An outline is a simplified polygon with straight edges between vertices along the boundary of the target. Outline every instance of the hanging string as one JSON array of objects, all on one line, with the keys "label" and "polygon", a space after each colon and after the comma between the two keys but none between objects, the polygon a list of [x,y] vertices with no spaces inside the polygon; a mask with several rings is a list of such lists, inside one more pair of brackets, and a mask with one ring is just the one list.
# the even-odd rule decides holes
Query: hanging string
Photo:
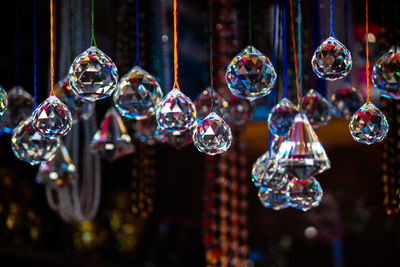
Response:
[{"label": "hanging string", "polygon": [[[277,8],[278,4],[277,0],[275,0],[274,7],[274,15],[273,34],[273,42],[272,61],[272,65],[275,66],[275,59],[277,46],[277,42],[278,38],[276,38],[277,30]],[[274,101],[275,89],[274,87],[271,91],[269,98],[270,102],[270,106],[272,110],[274,103]],[[272,149],[272,134],[269,130],[268,138],[269,142],[269,154],[271,157]]]},{"label": "hanging string", "polygon": [[299,66],[298,67],[299,89],[299,98],[302,99],[303,83],[303,72],[302,61],[303,63],[302,56],[302,18],[301,1],[297,0],[297,19],[296,17],[297,25],[297,50]]},{"label": "hanging string", "polygon": [[336,38],[334,33],[333,30],[333,0],[330,0],[330,37]]},{"label": "hanging string", "polygon": [[[348,0],[344,0],[344,27],[345,41],[345,45],[348,49],[349,45],[349,37],[348,26],[349,28],[348,21]],[[347,82],[350,82],[350,75],[346,75],[346,78],[345,78]]]},{"label": "hanging string", "polygon": [[370,76],[369,71],[370,66],[369,59],[369,30],[368,23],[369,25],[368,18],[368,0],[366,0],[366,11],[365,15],[366,23],[366,76],[367,82],[367,97],[366,104],[368,105],[370,101],[370,95],[369,74]]},{"label": "hanging string", "polygon": [[33,33],[34,51],[33,55],[34,67],[34,78],[33,76],[34,84],[34,96],[33,94],[34,101],[33,110],[35,110],[37,106],[37,0],[34,0],[33,3],[33,27],[34,25]]},{"label": "hanging string", "polygon": [[142,68],[142,65],[140,61],[139,50],[139,0],[136,0],[136,60],[134,65],[138,65],[137,64]]},{"label": "hanging string", "polygon": [[15,20],[15,81],[18,86],[19,83],[19,5],[19,0],[16,1]]},{"label": "hanging string", "polygon": [[91,0],[91,46],[93,46],[93,43],[96,48],[97,48],[97,46],[94,34],[94,0]]},{"label": "hanging string", "polygon": [[283,97],[285,98],[289,98],[288,87],[288,77],[287,56],[287,35],[286,14],[286,2],[285,0],[281,0],[281,14],[282,12],[281,18],[282,36],[281,34],[282,52],[282,58],[283,78]]},{"label": "hanging string", "polygon": [[248,10],[249,14],[248,15],[249,19],[248,23],[249,27],[248,32],[249,30],[249,45],[252,46],[252,0],[249,0],[248,5]]},{"label": "hanging string", "polygon": [[210,68],[209,66],[210,78],[210,85],[211,91],[210,89],[211,95],[211,103],[210,112],[212,112],[213,108],[215,93],[214,95],[213,74],[213,25],[212,18],[213,14],[212,3],[213,0],[209,0],[209,60]]},{"label": "hanging string", "polygon": [[294,25],[293,6],[292,0],[289,0],[290,6],[290,10],[291,26],[292,40],[294,56],[295,71],[296,77],[296,84],[297,92],[298,106],[300,110],[301,108],[301,104],[299,82],[298,63],[297,53],[296,46],[295,36]]},{"label": "hanging string", "polygon": [[174,33],[174,79],[173,88],[180,89],[178,82],[178,59],[177,40],[177,0],[174,0],[173,11],[173,15]]},{"label": "hanging string", "polygon": [[54,37],[53,28],[54,24],[53,11],[53,0],[50,0],[50,55],[50,73],[51,77],[50,82],[51,82],[50,86],[51,90],[50,95],[55,95],[54,90]]}]

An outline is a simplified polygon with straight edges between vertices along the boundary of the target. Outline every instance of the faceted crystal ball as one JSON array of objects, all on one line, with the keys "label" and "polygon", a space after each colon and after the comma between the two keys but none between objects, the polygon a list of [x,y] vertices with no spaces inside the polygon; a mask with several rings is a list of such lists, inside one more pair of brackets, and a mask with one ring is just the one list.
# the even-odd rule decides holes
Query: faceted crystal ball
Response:
[{"label": "faceted crystal ball", "polygon": [[37,133],[33,127],[31,119],[27,119],[19,123],[17,127],[13,130],[12,134],[11,143],[12,149],[16,157],[21,160],[25,161],[32,165],[36,165],[43,161],[52,160],[55,155],[56,151],[60,144],[59,139],[49,139],[44,137]]},{"label": "faceted crystal ball", "polygon": [[381,142],[386,136],[389,130],[389,126],[385,116],[375,105],[370,102],[369,104],[365,103],[352,117],[349,126],[351,135],[352,135],[355,141],[366,144],[370,145],[376,142]]},{"label": "faceted crystal ball", "polygon": [[373,69],[372,81],[378,92],[384,97],[391,98],[399,100],[400,98],[400,47],[392,47],[389,51],[380,58],[374,66]]},{"label": "faceted crystal ball", "polygon": [[205,153],[209,155],[213,155],[220,154],[226,152],[229,148],[232,142],[232,135],[231,130],[227,123],[217,114],[213,112],[203,119],[195,129],[193,136],[193,141],[196,148],[201,152]]},{"label": "faceted crystal ball", "polygon": [[138,66],[136,66],[123,76],[118,84],[113,96],[116,107],[122,116],[132,119],[140,120],[146,118],[155,113],[156,106],[163,96],[160,86],[154,77]]},{"label": "faceted crystal ball", "polygon": [[225,77],[229,88],[233,95],[250,100],[251,101],[269,94],[276,79],[276,73],[274,68],[269,59],[263,54],[252,46],[248,46],[238,54],[231,62],[227,68]]},{"label": "faceted crystal ball", "polygon": [[6,91],[0,86],[0,116],[2,116],[6,110],[7,108],[8,103],[8,99]]},{"label": "faceted crystal ball", "polygon": [[340,42],[336,38],[330,37],[324,41],[315,51],[311,62],[313,70],[318,77],[331,81],[337,80],[347,76],[350,71],[352,67],[352,60],[350,51]]},{"label": "faceted crystal ball", "polygon": [[270,147],[271,152],[271,156],[275,157],[276,155],[279,151],[281,145],[286,139],[286,137],[282,137],[274,135],[272,135]]},{"label": "faceted crystal ball", "polygon": [[168,93],[158,104],[156,111],[157,122],[159,126],[162,131],[179,132],[184,131],[193,127],[196,123],[196,109],[194,105],[191,100],[178,89],[175,88]]},{"label": "faceted crystal ball", "polygon": [[69,82],[74,93],[80,97],[90,101],[94,101],[108,97],[112,95],[118,82],[118,78],[117,67],[107,55],[94,46],[91,46],[77,57],[76,57],[71,66],[69,72]]},{"label": "faceted crystal ball", "polygon": [[247,122],[251,121],[252,115],[252,109],[249,101],[246,100],[235,96],[230,94],[230,98],[228,100],[229,104],[226,110],[226,112],[223,118],[224,118],[227,123],[232,126],[243,127]]},{"label": "faceted crystal ball", "polygon": [[292,207],[305,211],[307,211],[312,208],[318,206],[321,201],[323,195],[323,191],[318,181],[314,177],[310,177],[305,180],[301,180],[294,178],[290,181],[289,186],[289,192],[291,200],[290,201]]},{"label": "faceted crystal ball", "polygon": [[86,120],[92,116],[94,108],[94,103],[86,100],[74,94],[69,83],[68,76],[61,81],[57,83],[54,87],[55,96],[59,98],[67,107],[70,110],[73,122],[73,123],[77,123],[81,120]]},{"label": "faceted crystal ball", "polygon": [[331,117],[331,108],[330,104],[325,97],[324,97],[315,90],[312,89],[307,92],[307,94],[303,96],[301,102],[303,111],[306,115],[313,128],[316,129],[327,124]]},{"label": "faceted crystal ball", "polygon": [[331,112],[335,117],[339,118],[343,118],[350,121],[352,115],[360,108],[364,101],[362,96],[360,92],[350,86],[345,86],[334,93],[331,97]]},{"label": "faceted crystal ball", "polygon": [[[194,103],[196,107],[197,114],[197,118],[198,120],[202,120],[212,112],[214,112],[218,114],[218,115],[222,117],[225,115],[227,107],[228,107],[228,102],[217,92],[213,89],[209,87],[201,93],[197,98]],[[212,111],[211,109],[212,106]]]},{"label": "faceted crystal ball", "polygon": [[286,98],[282,98],[278,104],[274,106],[269,114],[268,119],[268,126],[271,133],[277,136],[281,136],[283,137],[287,136],[289,130],[291,126],[295,116],[298,111],[297,107],[289,100]]},{"label": "faceted crystal ball", "polygon": [[32,115],[32,121],[34,129],[40,134],[44,137],[53,139],[58,137],[67,135],[72,127],[72,118],[71,113],[65,104],[59,100],[56,96],[52,95],[49,97],[36,108]]},{"label": "faceted crystal ball", "polygon": [[287,184],[281,188],[271,191],[266,188],[262,187],[260,187],[258,192],[258,196],[263,206],[269,208],[276,210],[280,210],[286,208],[290,206],[290,196],[288,190]]},{"label": "faceted crystal ball", "polygon": [[163,139],[163,135],[159,129],[158,126],[155,116],[156,115],[152,115],[147,118],[143,119],[137,121],[134,127],[135,136],[138,140],[147,144],[148,145],[155,145],[156,143],[160,143],[164,141]]}]

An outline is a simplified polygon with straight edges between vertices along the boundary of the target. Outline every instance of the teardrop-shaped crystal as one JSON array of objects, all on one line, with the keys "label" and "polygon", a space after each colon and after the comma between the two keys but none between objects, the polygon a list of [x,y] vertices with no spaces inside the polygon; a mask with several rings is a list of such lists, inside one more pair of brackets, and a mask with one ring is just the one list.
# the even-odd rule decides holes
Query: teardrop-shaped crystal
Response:
[{"label": "teardrop-shaped crystal", "polygon": [[161,100],[163,95],[160,86],[154,77],[140,67],[136,66],[123,76],[118,84],[113,96],[116,107],[122,116],[132,119],[140,120],[146,118],[155,113],[157,103]]},{"label": "teardrop-shaped crystal", "polygon": [[0,116],[2,116],[6,110],[7,108],[8,103],[8,99],[6,91],[0,86]]},{"label": "teardrop-shaped crystal", "polygon": [[32,97],[25,89],[20,86],[14,86],[8,93],[8,107],[3,115],[0,120],[1,126],[1,130],[7,133],[11,133],[16,126],[22,121],[28,118],[31,114],[33,106],[33,102],[34,102]]},{"label": "teardrop-shaped crystal", "polygon": [[13,130],[12,134],[11,143],[12,149],[16,157],[21,160],[25,161],[32,165],[35,165],[43,161],[52,160],[55,155],[55,153],[60,144],[59,139],[52,139],[46,138],[40,135],[33,127],[31,119],[27,119],[19,123],[17,127]]},{"label": "teardrop-shaped crystal", "polygon": [[331,112],[335,117],[350,120],[352,115],[357,111],[364,101],[362,96],[360,92],[353,88],[349,84],[340,89],[335,92],[331,97]]},{"label": "teardrop-shaped crystal", "polygon": [[231,130],[227,123],[217,114],[213,112],[203,119],[195,129],[193,136],[193,140],[194,144],[199,151],[207,154],[212,155],[220,154],[226,152],[229,148],[232,142],[232,135]]},{"label": "teardrop-shaped crystal", "polygon": [[36,177],[36,181],[41,184],[50,184],[54,186],[62,186],[66,184],[75,179],[77,174],[75,165],[74,165],[66,147],[61,143],[60,147],[57,150],[53,159],[41,163],[38,171]]},{"label": "teardrop-shaped crystal", "polygon": [[282,98],[278,104],[274,106],[269,114],[268,119],[268,126],[271,133],[278,136],[287,136],[289,130],[291,126],[295,116],[298,112],[297,108],[291,101],[286,98]]},{"label": "teardrop-shaped crystal", "polygon": [[262,187],[259,188],[258,195],[259,198],[264,207],[270,208],[276,210],[280,210],[289,207],[290,203],[290,196],[288,190],[287,184],[284,186],[276,190],[271,191],[266,188]]},{"label": "teardrop-shaped crystal", "polygon": [[78,96],[90,101],[94,101],[111,96],[115,89],[118,81],[118,71],[116,66],[108,56],[93,45],[86,50],[74,59],[69,71],[69,79],[72,90]]},{"label": "teardrop-shaped crystal", "polygon": [[226,112],[223,118],[224,118],[227,123],[232,126],[242,127],[252,119],[252,108],[250,102],[245,99],[240,98],[233,95],[230,95],[230,96],[228,100],[229,104],[226,110]]},{"label": "teardrop-shaped crystal", "polygon": [[305,180],[302,180],[295,178],[292,179],[289,184],[289,192],[291,200],[290,201],[292,207],[305,211],[307,211],[312,208],[318,206],[322,199],[323,191],[321,187],[319,182],[314,177],[310,177]]},{"label": "teardrop-shaped crystal", "polygon": [[156,110],[156,114],[157,122],[161,130],[164,131],[177,132],[184,131],[191,128],[195,125],[196,121],[196,109],[194,105],[191,100],[178,89],[174,88],[159,102]]},{"label": "teardrop-shaped crystal", "polygon": [[365,103],[352,117],[349,126],[350,132],[353,137],[355,141],[366,144],[370,145],[376,142],[381,142],[386,136],[389,130],[389,126],[386,118],[384,114],[373,104],[370,101],[369,104]]},{"label": "teardrop-shaped crystal", "polygon": [[179,132],[160,131],[165,141],[170,145],[179,150],[193,142],[193,132],[195,127],[191,128],[193,129],[189,129]]},{"label": "teardrop-shaped crystal", "polygon": [[328,102],[326,98],[316,91],[311,88],[302,98],[302,110],[306,115],[313,128],[316,129],[327,124],[331,117],[330,103]]},{"label": "teardrop-shaped crystal", "polygon": [[372,82],[377,90],[383,97],[396,99],[400,101],[400,47],[392,46],[388,52],[381,56],[373,68]]},{"label": "teardrop-shaped crystal", "polygon": [[67,107],[70,110],[73,123],[77,123],[80,120],[86,120],[92,116],[94,108],[94,103],[86,100],[74,94],[69,83],[68,76],[61,81],[57,83],[54,87],[55,96],[59,98]]},{"label": "teardrop-shaped crystal", "polygon": [[318,77],[328,80],[333,81],[347,76],[350,71],[352,67],[352,60],[350,51],[340,42],[336,38],[330,37],[321,43],[314,53],[311,62],[313,70]]},{"label": "teardrop-shaped crystal", "polygon": [[92,139],[91,148],[93,152],[100,152],[102,156],[109,161],[113,161],[134,152],[134,148],[132,143],[131,138],[127,132],[126,128],[117,110],[112,107],[106,113],[101,123],[100,127]]},{"label": "teardrop-shaped crystal", "polygon": [[290,175],[298,178],[302,180],[322,172],[330,168],[330,162],[323,147],[319,141],[317,136],[307,118],[305,114],[301,113],[298,113],[295,118],[291,128],[289,131],[288,137],[281,145],[278,153],[276,157],[277,164],[280,164],[286,171]]},{"label": "teardrop-shaped crystal", "polygon": [[[212,112],[216,112],[219,116],[224,117],[226,110],[228,106],[228,102],[217,92],[213,89],[209,87],[201,93],[197,98],[194,103],[196,107],[197,114],[197,118],[198,120],[202,120],[208,115]],[[212,111],[211,109],[212,106]]]},{"label": "teardrop-shaped crystal", "polygon": [[163,142],[163,135],[159,129],[158,126],[155,116],[156,115],[152,115],[147,118],[139,120],[136,122],[134,127],[135,137],[140,141],[145,143],[149,145],[154,145],[154,144]]},{"label": "teardrop-shaped crystal", "polygon": [[276,155],[279,151],[281,144],[288,138],[286,137],[282,137],[274,135],[272,135],[270,147],[271,155],[273,157],[277,156]]},{"label": "teardrop-shaped crystal", "polygon": [[59,100],[55,95],[51,95],[43,102],[36,108],[32,115],[33,126],[36,131],[43,136],[47,138],[57,138],[61,136],[65,136],[72,128],[72,120],[71,113],[65,104]]},{"label": "teardrop-shaped crystal", "polygon": [[252,46],[248,46],[236,56],[233,59],[227,68],[225,77],[229,88],[233,95],[250,100],[250,101],[268,95],[270,92],[277,76],[274,67],[270,61],[269,58]]},{"label": "teardrop-shaped crystal", "polygon": [[275,157],[270,155],[268,150],[263,155],[259,157],[253,165],[252,170],[252,181],[256,187],[263,187],[271,191],[278,189],[285,185],[289,182],[288,177],[284,169],[275,163]]}]

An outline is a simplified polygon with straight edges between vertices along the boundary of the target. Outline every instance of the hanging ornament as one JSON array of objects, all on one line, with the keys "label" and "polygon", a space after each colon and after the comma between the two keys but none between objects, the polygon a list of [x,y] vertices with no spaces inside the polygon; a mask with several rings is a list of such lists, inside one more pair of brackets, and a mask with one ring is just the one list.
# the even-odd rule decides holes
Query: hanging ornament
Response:
[{"label": "hanging ornament", "polygon": [[252,115],[252,109],[250,104],[247,100],[231,95],[228,100],[229,104],[226,110],[226,112],[224,118],[227,123],[233,126],[241,127],[243,126],[250,121],[251,121]]},{"label": "hanging ornament", "polygon": [[228,103],[221,95],[210,87],[209,87],[201,93],[197,98],[194,103],[196,107],[197,114],[197,118],[198,120],[202,120],[208,115],[212,112],[213,112],[217,113],[220,117],[224,117],[229,104]]},{"label": "hanging ornament", "polygon": [[252,181],[256,187],[263,187],[268,190],[271,191],[278,189],[285,185],[289,182],[288,177],[284,169],[275,163],[275,157],[270,155],[270,151],[266,151],[263,155],[259,157],[253,165],[251,175],[252,173]]},{"label": "hanging ornament", "polygon": [[152,115],[147,118],[139,120],[136,122],[134,127],[135,137],[140,141],[145,143],[149,145],[153,145],[160,142],[163,142],[164,137],[160,130],[159,130],[155,115]]},{"label": "hanging ornament", "polygon": [[357,111],[364,101],[362,96],[360,92],[353,88],[349,85],[345,85],[345,86],[335,92],[331,97],[331,102],[330,100],[331,107],[331,111],[332,115],[338,118],[343,118],[350,121],[352,115]]},{"label": "hanging ornament", "polygon": [[193,142],[193,136],[192,138],[193,133],[193,129],[189,129],[179,132],[178,132],[161,131],[161,133],[167,143],[172,146],[179,150]]},{"label": "hanging ornament", "polygon": [[282,98],[278,104],[273,107],[268,116],[268,126],[271,133],[277,136],[281,136],[283,137],[287,136],[289,130],[291,126],[295,116],[298,112],[297,108],[291,101],[286,98]]},{"label": "hanging ornament", "polygon": [[381,56],[373,68],[372,82],[377,90],[383,97],[392,98],[398,100],[400,99],[400,71],[399,73],[400,65],[400,48],[396,46],[392,46],[388,52]]},{"label": "hanging ornament", "polygon": [[282,137],[273,135],[271,137],[271,143],[270,148],[271,156],[273,157],[277,156],[276,155],[279,151],[281,145],[286,139],[286,137]]},{"label": "hanging ornament", "polygon": [[309,177],[322,172],[330,168],[330,162],[323,147],[319,141],[317,136],[307,118],[305,114],[298,113],[295,118],[292,126],[289,131],[288,138],[281,145],[278,153],[276,157],[276,163],[282,166],[288,174],[301,180],[307,179]]},{"label": "hanging ornament", "polygon": [[52,160],[55,155],[56,151],[60,144],[59,139],[49,139],[42,136],[36,132],[32,124],[32,120],[30,118],[19,123],[17,127],[13,130],[12,134],[11,143],[12,149],[16,157],[21,160],[25,161],[32,165],[35,165],[43,161]]},{"label": "hanging ornament", "polygon": [[6,91],[0,86],[0,116],[2,116],[6,110],[7,108],[8,103],[8,99]]},{"label": "hanging ornament", "polygon": [[307,211],[312,208],[318,206],[322,199],[323,191],[318,181],[314,177],[310,177],[305,180],[300,180],[294,177],[290,182],[288,186],[289,187],[290,201],[291,206],[295,208],[300,210]]},{"label": "hanging ornament", "polygon": [[316,129],[327,124],[331,117],[330,104],[325,97],[324,97],[319,93],[312,89],[307,92],[307,94],[303,96],[301,102],[302,110],[306,115],[313,128]]},{"label": "hanging ornament", "polygon": [[290,203],[290,196],[288,190],[287,184],[281,188],[271,191],[266,188],[262,187],[260,187],[258,192],[258,196],[263,206],[269,208],[276,210],[281,210],[286,208],[289,207]]}]

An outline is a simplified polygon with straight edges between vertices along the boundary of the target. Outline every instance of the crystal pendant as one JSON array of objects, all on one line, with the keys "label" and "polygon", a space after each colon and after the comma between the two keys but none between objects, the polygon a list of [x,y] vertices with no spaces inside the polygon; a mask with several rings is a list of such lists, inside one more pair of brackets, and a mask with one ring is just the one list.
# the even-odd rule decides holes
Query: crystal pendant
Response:
[{"label": "crystal pendant", "polygon": [[256,187],[263,187],[268,190],[272,191],[285,185],[289,182],[287,174],[286,175],[285,170],[278,165],[275,164],[275,157],[269,155],[270,151],[266,151],[263,155],[259,157],[253,165],[251,175],[252,173],[252,181]]},{"label": "crystal pendant", "polygon": [[159,129],[158,126],[155,116],[156,115],[152,115],[147,118],[143,119],[137,121],[134,127],[135,137],[140,141],[145,143],[149,145],[153,145],[160,142],[163,142],[163,135]]},{"label": "crystal pendant", "polygon": [[43,161],[52,160],[55,155],[56,151],[60,144],[59,139],[49,139],[44,137],[37,133],[33,127],[31,119],[27,119],[19,123],[17,127],[13,131],[11,141],[12,149],[16,157],[21,160],[25,161],[32,165],[35,165]]},{"label": "crystal pendant", "polygon": [[290,201],[292,207],[305,211],[307,211],[312,208],[318,206],[321,201],[323,195],[323,191],[321,187],[319,182],[314,177],[310,177],[305,180],[301,180],[294,178],[290,181],[289,186],[289,192],[291,200]]},{"label": "crystal pendant", "polygon": [[228,124],[231,125],[241,127],[251,120],[252,116],[252,109],[250,104],[247,100],[231,95],[228,101],[230,103],[229,104],[226,110],[225,116],[223,117]]},{"label": "crystal pendant", "polygon": [[123,76],[118,84],[113,96],[116,107],[122,116],[132,119],[140,120],[146,118],[155,113],[156,106],[163,96],[160,86],[154,77],[138,66],[136,66]]},{"label": "crystal pendant", "polygon": [[0,116],[2,116],[6,110],[7,108],[8,103],[8,99],[6,91],[0,86]]},{"label": "crystal pendant", "polygon": [[50,184],[56,186],[62,186],[77,178],[76,177],[76,168],[72,161],[68,152],[67,148],[61,143],[60,147],[58,149],[55,154],[55,156],[52,160],[46,161],[41,163],[36,177],[36,181],[41,184]]},{"label": "crystal pendant", "polygon": [[196,120],[196,109],[194,105],[191,100],[178,89],[175,88],[168,93],[159,103],[156,110],[156,114],[157,122],[161,130],[164,131],[177,132],[184,131],[191,128],[195,126]]},{"label": "crystal pendant", "polygon": [[4,114],[1,118],[1,130],[7,133],[11,133],[16,126],[22,121],[28,118],[31,114],[34,102],[32,96],[24,89],[20,86],[14,86],[8,93],[8,105],[7,109]]},{"label": "crystal pendant", "polygon": [[100,152],[103,157],[109,161],[113,161],[134,152],[134,148],[131,142],[131,138],[128,133],[119,114],[115,108],[110,108],[105,115],[102,121],[101,125],[99,129],[94,136],[91,145],[93,152]]},{"label": "crystal pendant", "polygon": [[229,148],[232,142],[232,135],[231,130],[227,123],[217,114],[215,112],[211,112],[205,119],[203,119],[195,129],[193,136],[193,140],[194,144],[199,151],[210,155],[214,155],[226,152]]},{"label": "crystal pendant", "polygon": [[160,131],[163,136],[165,141],[170,145],[179,150],[193,142],[193,136],[192,138],[193,133],[193,129],[189,129],[181,132],[176,132]]},{"label": "crystal pendant", "polygon": [[[224,117],[226,110],[228,106],[228,102],[217,92],[211,88],[209,87],[201,93],[197,98],[194,103],[196,107],[197,115],[197,119],[199,120],[203,120],[208,115],[212,112],[216,112],[219,116]],[[212,109],[211,111],[211,107],[212,105]]]},{"label": "crystal pendant", "polygon": [[316,129],[327,124],[331,117],[330,103],[328,102],[326,98],[316,91],[312,89],[307,92],[307,94],[303,96],[301,102],[303,111],[306,115],[313,128]]},{"label": "crystal pendant", "polygon": [[60,101],[55,95],[51,95],[35,109],[32,115],[33,126],[36,131],[43,136],[51,139],[66,135],[70,131],[72,127],[72,120],[71,113],[65,104]]},{"label": "crystal pendant", "polygon": [[68,76],[61,81],[57,83],[54,87],[55,96],[59,98],[67,107],[70,110],[73,122],[76,123],[80,120],[86,120],[92,116],[94,108],[94,103],[81,98],[74,94],[69,83]]},{"label": "crystal pendant", "polygon": [[381,56],[373,68],[372,81],[378,92],[384,97],[400,100],[400,47],[392,46],[388,52]]},{"label": "crystal pendant", "polygon": [[351,135],[352,135],[355,141],[366,144],[370,145],[376,142],[381,142],[386,136],[389,130],[389,126],[385,116],[375,105],[370,102],[369,104],[365,103],[352,117],[349,126]]},{"label": "crystal pendant", "polygon": [[80,97],[90,101],[94,101],[111,96],[118,82],[118,78],[117,67],[107,55],[94,46],[92,46],[75,58],[70,68],[68,76],[71,87],[74,93]]},{"label": "crystal pendant", "polygon": [[271,133],[277,136],[287,136],[289,130],[291,126],[295,116],[298,111],[297,107],[289,100],[286,98],[282,98],[278,104],[273,107],[269,114],[268,119],[268,126]]},{"label": "crystal pendant", "polygon": [[336,38],[330,37],[321,43],[314,53],[311,62],[313,70],[318,77],[331,81],[337,80],[347,76],[350,71],[352,67],[352,60],[350,51],[340,42]]},{"label": "crystal pendant", "polygon": [[259,198],[264,207],[271,208],[275,210],[280,210],[289,207],[290,203],[290,196],[288,190],[287,185],[284,186],[276,190],[271,191],[266,188],[262,187],[259,188],[258,195]]},{"label": "crystal pendant", "polygon": [[286,139],[286,137],[283,137],[272,135],[270,147],[271,155],[273,157],[277,156],[276,155],[279,151],[281,145]]},{"label": "crystal pendant", "polygon": [[229,88],[233,95],[250,100],[250,101],[268,95],[270,92],[277,76],[275,70],[268,57],[256,49],[252,46],[248,46],[236,56],[233,59],[227,68],[225,77]]},{"label": "crystal pendant", "polygon": [[289,131],[288,138],[281,145],[276,160],[286,171],[290,175],[303,180],[309,177],[322,172],[330,168],[330,162],[323,147],[319,141],[317,136],[309,122],[305,114],[298,113],[295,118],[292,126]]},{"label": "crystal pendant", "polygon": [[336,91],[331,97],[331,112],[335,117],[339,118],[343,118],[350,121],[352,115],[357,111],[364,101],[362,96],[360,92],[350,86],[346,86]]}]

